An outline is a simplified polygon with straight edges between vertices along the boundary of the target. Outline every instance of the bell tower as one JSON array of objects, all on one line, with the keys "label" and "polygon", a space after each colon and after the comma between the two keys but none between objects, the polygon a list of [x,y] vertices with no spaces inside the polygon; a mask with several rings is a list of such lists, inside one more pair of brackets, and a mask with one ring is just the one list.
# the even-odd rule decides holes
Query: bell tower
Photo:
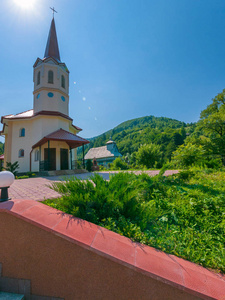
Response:
[{"label": "bell tower", "polygon": [[53,16],[48,37],[45,53],[43,59],[38,58],[35,63],[33,67],[34,68],[33,75],[34,88],[33,95],[33,104],[34,114],[42,111],[47,112],[58,112],[68,116],[69,114],[69,71],[65,63],[61,62],[57,38],[54,16]]}]

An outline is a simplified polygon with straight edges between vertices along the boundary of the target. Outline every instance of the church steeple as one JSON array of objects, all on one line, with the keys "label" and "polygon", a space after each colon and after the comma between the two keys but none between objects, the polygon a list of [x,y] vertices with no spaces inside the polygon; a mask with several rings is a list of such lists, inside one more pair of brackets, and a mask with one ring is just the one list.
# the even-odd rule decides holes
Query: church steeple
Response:
[{"label": "church steeple", "polygon": [[53,16],[50,29],[45,53],[45,57],[42,59],[38,58],[34,65],[34,74],[33,78],[34,84],[34,92],[33,90],[34,98],[34,114],[42,111],[55,112],[63,114],[69,116],[69,71],[65,63],[60,61],[60,57],[56,31],[54,18]]},{"label": "church steeple", "polygon": [[45,58],[51,57],[59,61],[60,63],[60,57],[58,44],[56,30],[54,18],[54,16],[51,23],[51,25],[50,29],[47,43],[45,53]]}]

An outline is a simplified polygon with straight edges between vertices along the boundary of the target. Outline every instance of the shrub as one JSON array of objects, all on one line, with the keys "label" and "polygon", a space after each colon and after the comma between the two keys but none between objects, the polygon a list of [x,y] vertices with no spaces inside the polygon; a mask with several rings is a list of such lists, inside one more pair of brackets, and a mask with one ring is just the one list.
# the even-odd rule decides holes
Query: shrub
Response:
[{"label": "shrub", "polygon": [[182,145],[174,152],[172,157],[172,161],[176,166],[181,167],[185,167],[183,168],[190,167],[196,165],[200,166],[201,165],[205,164],[205,151],[202,146],[195,145],[191,143],[187,143],[186,145]]},{"label": "shrub", "polygon": [[136,157],[138,164],[143,166],[147,168],[152,168],[158,164],[161,159],[161,155],[160,146],[158,145],[152,144],[148,144],[140,147],[136,155]]},{"label": "shrub", "polygon": [[17,171],[19,168],[19,162],[17,161],[13,163],[9,162],[6,162],[6,168],[3,168],[7,171],[9,171],[13,173],[14,175],[15,176],[16,176],[18,172]]},{"label": "shrub", "polygon": [[22,176],[16,176],[16,179],[26,179],[30,177],[28,175],[24,175]]},{"label": "shrub", "polygon": [[115,159],[110,165],[110,169],[113,170],[127,170],[128,168],[128,166],[126,162],[124,161],[119,157]]},{"label": "shrub", "polygon": [[65,182],[54,183],[53,188],[63,196],[59,199],[49,200],[44,203],[80,218],[93,222],[139,242],[146,244],[205,266],[225,272],[225,258],[224,254],[225,234],[225,170],[218,172],[195,168],[170,177],[156,176],[152,178],[145,174],[137,176],[132,173],[121,172],[114,175],[107,182],[98,173],[90,179],[93,181],[81,181],[77,179],[71,179]]},{"label": "shrub", "polygon": [[92,160],[90,159],[88,159],[86,163],[86,168],[88,172],[91,172],[92,170]]}]

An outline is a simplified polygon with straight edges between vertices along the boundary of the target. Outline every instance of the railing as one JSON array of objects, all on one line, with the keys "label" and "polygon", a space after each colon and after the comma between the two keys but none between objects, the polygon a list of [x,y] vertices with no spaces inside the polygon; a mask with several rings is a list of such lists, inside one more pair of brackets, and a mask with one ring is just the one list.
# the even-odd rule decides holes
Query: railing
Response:
[{"label": "railing", "polygon": [[44,161],[40,161],[39,169],[41,173],[43,171],[48,171],[49,169],[49,162],[46,160],[42,160]]},{"label": "railing", "polygon": [[[79,169],[83,169],[85,168],[84,164],[83,159],[79,159],[81,160],[73,160],[72,163],[72,169],[74,170]],[[39,166],[39,168],[40,172],[47,171],[51,170],[50,169],[50,162],[49,164],[48,160],[42,160],[44,161],[40,161]]]}]

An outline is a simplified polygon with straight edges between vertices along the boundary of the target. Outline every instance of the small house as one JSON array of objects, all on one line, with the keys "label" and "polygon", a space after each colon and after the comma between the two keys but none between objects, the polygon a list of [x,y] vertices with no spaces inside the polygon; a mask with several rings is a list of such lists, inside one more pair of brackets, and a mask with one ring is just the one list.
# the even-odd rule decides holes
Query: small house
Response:
[{"label": "small house", "polygon": [[97,160],[97,164],[102,166],[107,167],[108,164],[113,162],[117,157],[122,157],[122,156],[119,152],[119,151],[115,142],[111,140],[109,140],[106,144],[106,145],[101,147],[91,148],[85,156],[84,158],[86,162],[89,159],[93,160],[96,162]]}]

